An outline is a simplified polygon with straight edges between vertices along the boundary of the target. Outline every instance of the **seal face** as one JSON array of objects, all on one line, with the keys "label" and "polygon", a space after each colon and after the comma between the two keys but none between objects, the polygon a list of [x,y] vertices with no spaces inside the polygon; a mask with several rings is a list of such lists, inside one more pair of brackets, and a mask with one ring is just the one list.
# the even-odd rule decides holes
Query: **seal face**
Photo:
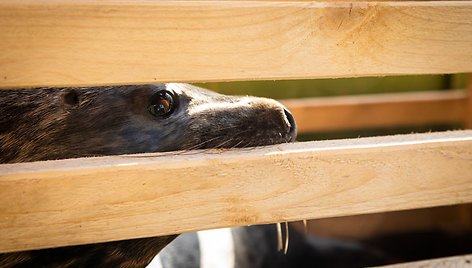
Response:
[{"label": "seal face", "polygon": [[[293,117],[281,104],[273,100],[263,98],[226,96],[186,84],[160,84],[154,85],[98,87],[82,88],[40,88],[32,90],[0,90],[0,163],[8,163],[93,156],[214,148],[226,148],[260,146],[294,141],[296,136],[296,127]],[[145,267],[162,248],[173,240],[175,236],[157,237],[23,252],[0,254],[0,267]]]},{"label": "seal face", "polygon": [[249,147],[274,144],[293,141],[296,135],[296,127],[292,116],[282,105],[273,100],[263,98],[226,96],[186,84],[160,84],[156,85],[80,88],[43,88],[31,90],[0,90],[0,163],[7,163],[93,156],[215,148]]}]

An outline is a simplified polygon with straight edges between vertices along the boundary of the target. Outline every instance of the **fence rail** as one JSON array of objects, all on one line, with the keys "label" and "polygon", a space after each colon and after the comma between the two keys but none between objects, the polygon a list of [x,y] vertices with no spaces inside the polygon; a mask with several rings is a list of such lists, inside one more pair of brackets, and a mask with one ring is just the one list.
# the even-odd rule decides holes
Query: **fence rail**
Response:
[{"label": "fence rail", "polygon": [[237,150],[224,153],[220,151],[186,155],[169,154],[165,157],[159,154],[118,156],[0,165],[0,176],[0,252],[79,244],[167,234],[214,228],[388,211],[472,202],[472,164],[472,130],[440,133],[392,136],[349,140],[313,142],[280,145],[244,151]]},{"label": "fence rail", "polygon": [[47,1],[25,0],[3,0],[0,5],[0,87],[74,85],[133,84],[169,81],[215,81],[265,79],[284,79],[419,74],[472,72],[472,26],[471,22],[472,1],[353,2],[231,1],[189,1],[51,0]]}]

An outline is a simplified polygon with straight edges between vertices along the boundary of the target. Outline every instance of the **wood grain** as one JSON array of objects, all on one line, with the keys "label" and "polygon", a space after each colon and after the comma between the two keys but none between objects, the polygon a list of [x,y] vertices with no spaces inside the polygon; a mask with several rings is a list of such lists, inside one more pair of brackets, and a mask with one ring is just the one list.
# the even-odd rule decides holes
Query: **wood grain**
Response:
[{"label": "wood grain", "polygon": [[451,132],[288,144],[252,149],[226,151],[216,150],[201,154],[189,152],[183,153],[132,155],[0,165],[0,252],[125,239],[231,226],[292,221],[304,219],[360,214],[472,202],[472,143],[472,131]]},{"label": "wood grain", "polygon": [[391,2],[221,1],[204,1],[58,0],[2,0],[0,7],[0,87],[124,84],[152,83],[166,81],[222,81],[232,80],[375,76],[384,75],[472,72],[472,1]]},{"label": "wood grain", "polygon": [[466,124],[464,117],[468,110],[468,93],[462,90],[405,93],[350,96],[317,98],[281,101],[291,112],[294,116],[300,133],[326,131],[335,131],[368,128],[382,128],[416,126],[424,126],[444,124],[451,124],[462,125]]}]

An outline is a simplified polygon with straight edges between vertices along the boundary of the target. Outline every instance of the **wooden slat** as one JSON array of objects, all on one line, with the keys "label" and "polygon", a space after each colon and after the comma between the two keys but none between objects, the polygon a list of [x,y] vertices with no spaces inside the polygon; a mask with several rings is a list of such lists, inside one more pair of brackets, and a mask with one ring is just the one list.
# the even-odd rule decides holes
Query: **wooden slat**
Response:
[{"label": "wooden slat", "polygon": [[456,124],[461,125],[465,123],[464,116],[467,112],[468,99],[466,90],[455,90],[451,91],[422,92],[408,93],[384,94],[357,96],[349,96],[291,100],[281,101],[291,112],[294,116],[298,126],[299,132],[333,131],[372,128],[418,126],[425,126],[437,124]]},{"label": "wooden slat", "polygon": [[453,132],[300,143],[226,152],[219,150],[199,154],[187,153],[156,154],[94,158],[0,165],[0,252],[124,239],[223,227],[379,212],[472,202],[472,143],[472,131]]},{"label": "wooden slat", "polygon": [[405,263],[392,265],[382,266],[384,268],[472,268],[472,253],[471,255],[467,255],[450,257],[434,259],[414,262]]},{"label": "wooden slat", "polygon": [[472,1],[400,2],[322,2],[262,1],[202,1],[44,0],[2,0],[0,7],[0,87],[46,86],[55,85],[139,84],[163,81],[206,81],[335,77],[472,72]]}]

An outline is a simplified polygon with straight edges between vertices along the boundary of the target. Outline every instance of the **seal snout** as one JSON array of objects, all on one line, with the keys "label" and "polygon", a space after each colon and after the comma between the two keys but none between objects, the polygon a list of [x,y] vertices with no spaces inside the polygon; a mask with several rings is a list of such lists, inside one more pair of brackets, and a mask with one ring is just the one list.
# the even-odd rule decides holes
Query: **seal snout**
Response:
[{"label": "seal snout", "polygon": [[297,129],[296,124],[294,118],[290,112],[285,108],[283,108],[284,114],[288,123],[289,130],[287,134],[287,142],[291,142],[295,141],[297,134]]},{"label": "seal snout", "polygon": [[287,135],[287,142],[294,142],[296,138],[297,134],[297,129],[296,124],[294,118],[290,112],[285,108],[283,108],[284,114],[288,122],[289,130],[289,131]]}]

